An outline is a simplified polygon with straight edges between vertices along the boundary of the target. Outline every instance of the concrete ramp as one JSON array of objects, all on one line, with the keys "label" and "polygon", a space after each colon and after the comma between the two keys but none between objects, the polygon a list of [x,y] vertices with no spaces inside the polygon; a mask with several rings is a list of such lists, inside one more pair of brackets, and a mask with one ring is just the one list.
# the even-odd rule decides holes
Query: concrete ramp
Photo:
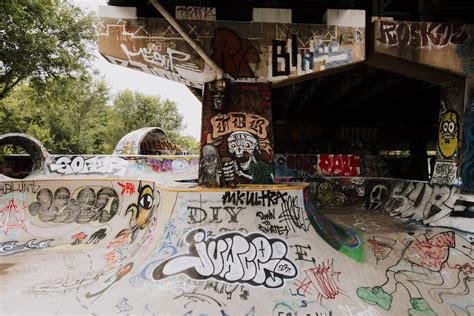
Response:
[{"label": "concrete ramp", "polygon": [[469,315],[474,313],[474,301],[471,290],[474,270],[473,251],[469,236],[458,231],[403,223],[396,218],[362,209],[333,208],[324,216],[310,190],[304,185],[281,185],[240,187],[232,190],[207,189],[185,185],[164,188],[153,182],[122,179],[78,180],[60,179],[32,181],[1,181],[0,186],[0,215],[1,225],[0,262],[1,306],[2,314],[48,314],[69,315],[74,313],[104,315],[348,315]]}]

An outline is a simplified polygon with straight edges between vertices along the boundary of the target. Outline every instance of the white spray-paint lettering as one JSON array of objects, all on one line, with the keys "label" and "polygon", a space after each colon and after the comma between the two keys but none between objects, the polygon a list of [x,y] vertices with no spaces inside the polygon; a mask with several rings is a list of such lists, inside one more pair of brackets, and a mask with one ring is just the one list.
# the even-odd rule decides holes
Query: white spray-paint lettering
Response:
[{"label": "white spray-paint lettering", "polygon": [[[166,54],[161,54],[155,44],[150,43],[148,47],[142,47],[137,51],[133,52],[128,49],[126,45],[122,43],[120,46],[123,51],[127,56],[129,60],[133,57],[141,56],[145,61],[149,63],[171,71],[175,71],[175,61],[182,62],[186,62],[191,58],[190,54],[173,49],[169,47],[166,50]],[[199,71],[198,67],[196,65],[194,70]]]},{"label": "white spray-paint lettering", "polygon": [[153,279],[158,280],[179,274],[185,274],[192,279],[205,279],[212,278],[222,281],[233,283],[244,283],[256,286],[264,286],[268,288],[277,288],[283,286],[285,279],[294,279],[298,273],[296,266],[287,256],[288,246],[283,240],[270,238],[258,233],[249,234],[245,236],[236,232],[228,233],[206,240],[207,232],[203,229],[197,229],[188,233],[186,237],[189,252],[169,258],[158,265],[153,271]]},{"label": "white spray-paint lettering", "polygon": [[103,157],[95,156],[87,158],[80,156],[71,157],[69,156],[62,156],[55,159],[55,161],[49,165],[50,171],[56,173],[64,175],[81,174],[112,174],[120,176],[124,176],[128,165],[127,160],[120,157],[108,156]]}]

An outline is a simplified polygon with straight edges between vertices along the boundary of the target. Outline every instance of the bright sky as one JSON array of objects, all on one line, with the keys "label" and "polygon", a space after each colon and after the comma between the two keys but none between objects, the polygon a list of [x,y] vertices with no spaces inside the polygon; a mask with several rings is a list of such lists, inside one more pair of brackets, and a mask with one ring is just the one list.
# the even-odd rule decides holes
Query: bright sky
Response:
[{"label": "bright sky", "polygon": [[[200,139],[201,117],[201,103],[184,85],[138,71],[115,65],[109,63],[101,56],[98,54],[95,64],[114,94],[121,90],[128,89],[150,95],[157,95],[164,99],[168,99],[176,102],[179,110],[184,119],[186,126],[182,133],[188,135],[195,137],[198,141]],[[106,5],[106,0],[72,0],[72,3],[84,9],[98,12],[98,5]]]}]

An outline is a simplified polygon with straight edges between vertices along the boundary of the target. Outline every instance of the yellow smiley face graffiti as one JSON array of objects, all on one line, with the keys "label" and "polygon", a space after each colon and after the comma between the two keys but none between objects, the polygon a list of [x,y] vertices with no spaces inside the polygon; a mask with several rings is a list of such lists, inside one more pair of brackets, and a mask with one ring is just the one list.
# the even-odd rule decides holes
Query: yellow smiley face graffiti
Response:
[{"label": "yellow smiley face graffiti", "polygon": [[456,154],[458,141],[459,129],[459,125],[458,114],[452,110],[447,110],[442,116],[440,120],[438,134],[438,145],[440,152],[444,158],[451,158]]}]

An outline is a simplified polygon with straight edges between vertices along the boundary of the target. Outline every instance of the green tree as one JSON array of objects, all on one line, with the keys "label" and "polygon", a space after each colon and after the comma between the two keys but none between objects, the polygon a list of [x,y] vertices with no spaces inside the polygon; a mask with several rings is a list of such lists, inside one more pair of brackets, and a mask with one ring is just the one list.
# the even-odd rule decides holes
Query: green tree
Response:
[{"label": "green tree", "polygon": [[48,78],[67,76],[79,77],[85,72],[92,55],[92,50],[96,37],[94,16],[90,14],[86,15],[83,11],[64,0],[1,0],[0,5],[0,100],[6,97],[16,85],[26,79],[30,79],[30,83],[37,84],[48,82]]},{"label": "green tree", "polygon": [[12,91],[9,96],[0,101],[0,127],[0,134],[12,132],[19,132],[28,134],[40,140],[51,153],[62,153],[66,154],[79,153],[110,153],[116,144],[108,143],[109,118],[112,117],[112,108],[107,105],[108,97],[108,88],[104,83],[93,79],[89,76],[75,78],[64,78],[60,80],[48,80],[43,89],[38,89],[33,85],[26,83],[22,84]]},{"label": "green tree", "polygon": [[174,143],[175,143],[179,146],[181,150],[185,151],[189,154],[194,154],[198,155],[199,154],[200,146],[199,142],[193,137],[191,136],[181,136],[179,135],[173,139]]},{"label": "green tree", "polygon": [[183,122],[183,117],[178,111],[176,103],[167,99],[163,100],[158,96],[150,96],[128,90],[125,90],[118,93],[114,100],[113,107],[113,120],[115,125],[111,134],[116,142],[124,135],[129,132],[144,127],[159,127],[166,131],[171,140],[179,146],[186,148],[195,148],[196,144],[192,144],[192,138],[180,136],[180,133],[184,127]]}]

